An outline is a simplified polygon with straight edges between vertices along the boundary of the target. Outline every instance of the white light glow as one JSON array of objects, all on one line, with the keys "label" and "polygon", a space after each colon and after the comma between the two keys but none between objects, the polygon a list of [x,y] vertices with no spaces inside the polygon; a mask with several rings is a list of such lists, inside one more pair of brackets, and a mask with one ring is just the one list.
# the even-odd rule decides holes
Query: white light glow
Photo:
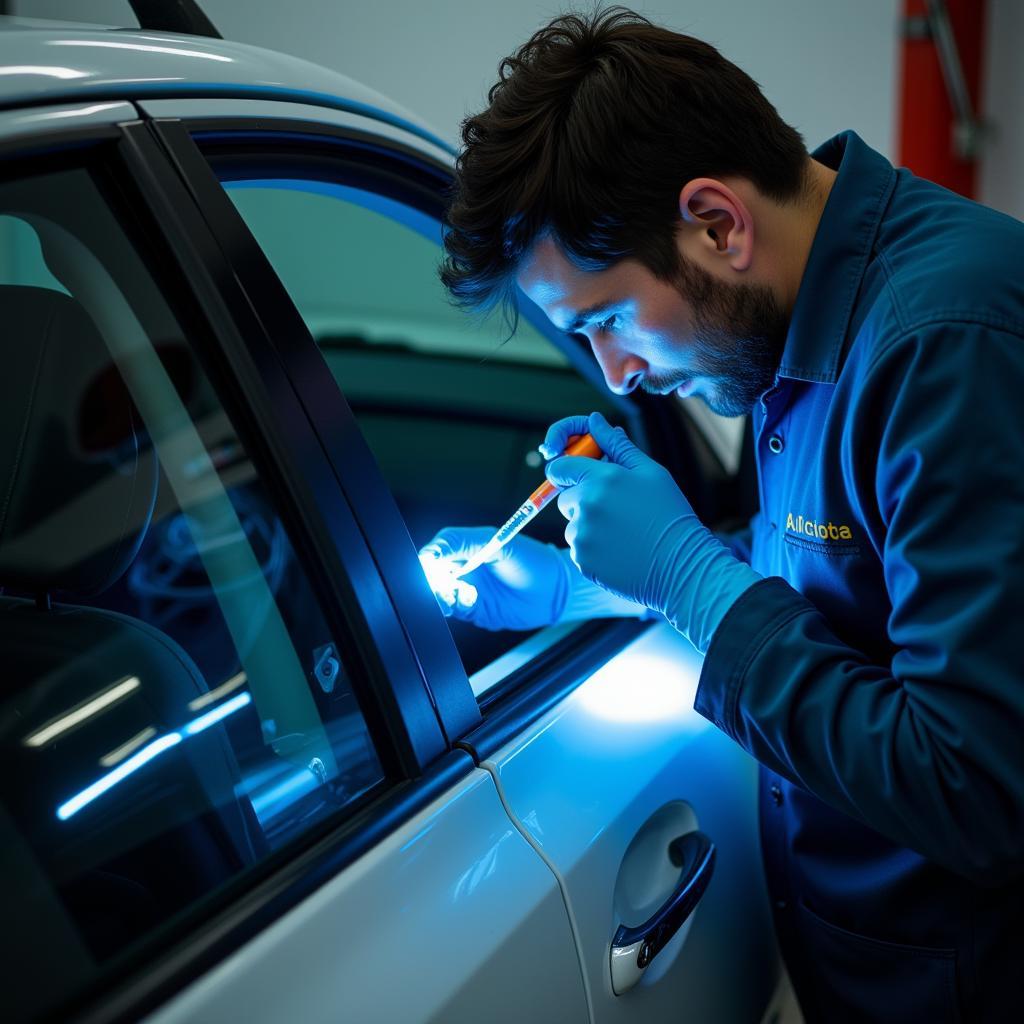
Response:
[{"label": "white light glow", "polygon": [[[579,699],[582,707],[595,717],[616,722],[650,722],[677,718],[692,708],[700,671],[671,659],[652,654],[634,652],[608,663],[580,688]],[[695,723],[705,721],[694,713]]]},{"label": "white light glow", "polygon": [[32,75],[56,78],[66,80],[89,77],[90,73],[70,68],[55,66],[21,66],[10,65],[0,67],[0,75],[12,76],[21,75]]},{"label": "white light glow", "polygon": [[188,707],[190,711],[198,711],[207,706],[214,703],[247,682],[247,676],[244,671],[238,673],[216,688],[189,702]]},{"label": "white light glow", "polygon": [[151,726],[146,728],[107,754],[100,758],[99,763],[102,767],[109,768],[114,766],[157,734],[155,729]]},{"label": "white light glow", "polygon": [[119,103],[100,103],[79,108],[56,111],[40,114],[32,114],[37,120],[60,120],[72,117],[93,115],[102,111],[122,108],[125,104]]},{"label": "white light glow", "polygon": [[124,84],[132,84],[162,82],[177,82],[186,80],[183,76],[144,76],[140,75],[138,76],[123,78],[109,78],[105,77],[103,80],[103,85]]},{"label": "white light glow", "polygon": [[467,609],[474,606],[478,598],[478,592],[475,587],[456,576],[464,560],[444,555],[435,548],[427,547],[419,553],[419,561],[433,593],[450,609],[457,603]]},{"label": "white light glow", "polygon": [[50,40],[49,45],[57,46],[123,49],[141,52],[160,53],[179,56],[188,56],[220,62],[232,63],[233,59],[223,55],[163,45],[153,45],[122,41],[98,40]]},{"label": "white light glow", "polygon": [[123,680],[27,737],[24,742],[27,746],[34,747],[44,746],[59,735],[73,728],[128,695],[140,686],[139,677],[132,676]]}]

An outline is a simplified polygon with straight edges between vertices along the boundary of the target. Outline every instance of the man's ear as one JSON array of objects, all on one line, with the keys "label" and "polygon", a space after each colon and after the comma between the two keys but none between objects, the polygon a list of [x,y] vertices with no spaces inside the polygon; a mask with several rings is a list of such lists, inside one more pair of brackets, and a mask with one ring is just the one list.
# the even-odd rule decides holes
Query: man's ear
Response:
[{"label": "man's ear", "polygon": [[753,259],[754,225],[750,210],[737,193],[719,179],[697,178],[688,182],[681,191],[679,201],[680,214],[685,224],[692,228],[691,242],[706,259],[717,255],[727,258],[730,268],[739,271],[748,269]]}]

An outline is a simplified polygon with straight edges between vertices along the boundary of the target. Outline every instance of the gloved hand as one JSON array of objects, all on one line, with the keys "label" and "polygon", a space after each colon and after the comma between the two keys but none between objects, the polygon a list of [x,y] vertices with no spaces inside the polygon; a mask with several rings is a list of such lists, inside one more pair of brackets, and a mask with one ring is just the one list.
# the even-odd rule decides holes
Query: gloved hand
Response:
[{"label": "gloved hand", "polygon": [[[663,614],[700,652],[706,652],[717,626],[739,596],[762,577],[735,556],[702,524],[668,472],[633,445],[621,428],[612,428],[600,413],[567,418],[553,424],[539,450],[552,460],[546,465],[547,480],[563,489],[558,498],[559,509],[568,521],[565,534],[574,561],[584,576],[612,592]],[[589,431],[606,455],[607,462],[555,454],[564,450],[569,436]]]},{"label": "gloved hand", "polygon": [[460,579],[454,577],[454,569],[463,564],[494,535],[494,527],[450,527],[440,531],[419,553],[420,561],[445,614],[489,630],[528,630],[552,624],[562,616],[571,587],[571,576],[577,572],[556,547],[520,534],[501,549],[492,560]]}]

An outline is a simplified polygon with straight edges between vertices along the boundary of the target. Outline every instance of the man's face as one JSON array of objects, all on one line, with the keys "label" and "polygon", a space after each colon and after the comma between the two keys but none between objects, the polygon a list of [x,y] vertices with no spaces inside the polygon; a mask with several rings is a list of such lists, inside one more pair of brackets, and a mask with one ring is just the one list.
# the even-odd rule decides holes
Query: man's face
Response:
[{"label": "man's face", "polygon": [[624,395],[638,387],[655,394],[700,395],[713,411],[726,417],[748,413],[760,395],[773,384],[788,329],[788,319],[767,285],[725,283],[682,255],[675,280],[662,281],[636,260],[626,259],[602,271],[582,271],[573,265],[550,236],[541,238],[521,266],[516,279],[522,291],[542,309],[557,329],[586,336],[611,391]]}]

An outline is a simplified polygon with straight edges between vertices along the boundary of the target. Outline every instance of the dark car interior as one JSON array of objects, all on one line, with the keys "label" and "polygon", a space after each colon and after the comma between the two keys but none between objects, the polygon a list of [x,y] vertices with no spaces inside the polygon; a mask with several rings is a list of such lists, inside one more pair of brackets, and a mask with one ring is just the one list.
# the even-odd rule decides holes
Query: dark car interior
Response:
[{"label": "dark car interior", "polygon": [[[105,269],[136,260],[107,211],[90,209],[92,183],[81,171],[0,185],[0,241],[9,256],[0,278],[0,319],[7,367],[0,384],[0,631],[4,636],[5,684],[0,699],[0,764],[3,768],[2,861],[16,899],[7,904],[7,963],[35,982],[22,991],[48,991],[47,966],[58,955],[66,965],[59,978],[71,985],[203,903],[292,838],[364,794],[381,780],[380,764],[339,655],[272,503],[189,345],[154,295],[133,295],[118,328],[96,323],[97,301],[121,299]],[[52,215],[94,243],[99,260],[78,259],[79,281],[58,279],[63,231]],[[120,328],[131,328],[135,351],[118,351]]]}]

